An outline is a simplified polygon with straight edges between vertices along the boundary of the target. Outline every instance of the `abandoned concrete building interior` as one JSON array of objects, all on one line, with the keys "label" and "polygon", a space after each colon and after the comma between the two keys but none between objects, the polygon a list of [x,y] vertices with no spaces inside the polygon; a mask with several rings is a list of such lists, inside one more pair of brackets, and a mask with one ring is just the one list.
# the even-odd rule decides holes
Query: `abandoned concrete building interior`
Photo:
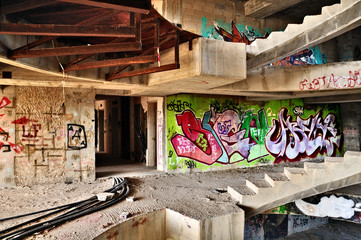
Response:
[{"label": "abandoned concrete building interior", "polygon": [[0,45],[0,201],[0,239],[162,239],[166,240],[237,239],[361,239],[361,0],[122,0],[1,0]]}]

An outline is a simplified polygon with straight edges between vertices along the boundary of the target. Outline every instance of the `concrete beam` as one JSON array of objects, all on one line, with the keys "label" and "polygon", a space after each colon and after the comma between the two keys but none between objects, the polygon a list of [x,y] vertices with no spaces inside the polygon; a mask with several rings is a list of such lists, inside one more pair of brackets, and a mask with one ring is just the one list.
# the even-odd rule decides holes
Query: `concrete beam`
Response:
[{"label": "concrete beam", "polygon": [[264,18],[272,15],[278,12],[288,8],[301,2],[305,0],[287,0],[289,1],[281,0],[249,0],[244,4],[245,8],[245,16],[249,17],[260,18]]},{"label": "concrete beam", "polygon": [[[209,39],[200,38],[192,41],[192,50],[189,50],[189,44],[185,43],[179,46],[180,60],[180,69],[159,73],[150,74],[148,80],[148,86],[159,86],[167,83],[171,83],[178,88],[191,87],[194,89],[207,89],[239,81],[246,78],[246,59],[245,44],[227,42]],[[174,62],[174,52],[172,49],[161,54],[161,65],[169,64]]]},{"label": "concrete beam", "polygon": [[[330,63],[329,64],[302,66],[273,66],[265,67],[249,73],[246,80],[240,81],[232,84],[226,85],[212,89],[212,91],[216,91],[221,90],[225,92],[231,91],[246,92],[263,92],[268,93],[277,92],[292,93],[292,96],[286,96],[291,98],[310,97],[315,97],[336,95],[348,93],[357,93],[361,88],[361,61],[356,61],[352,62]],[[279,98],[283,97],[281,94]]]}]

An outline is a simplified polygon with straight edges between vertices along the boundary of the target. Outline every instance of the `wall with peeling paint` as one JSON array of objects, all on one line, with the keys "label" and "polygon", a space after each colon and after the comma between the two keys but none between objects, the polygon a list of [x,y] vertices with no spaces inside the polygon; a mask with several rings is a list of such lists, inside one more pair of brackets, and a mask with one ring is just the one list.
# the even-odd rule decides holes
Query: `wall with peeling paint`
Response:
[{"label": "wall with peeling paint", "polygon": [[301,99],[255,102],[248,102],[236,97],[191,95],[181,94],[167,97],[167,150],[168,156],[167,169],[173,171],[195,171],[214,170],[222,168],[246,167],[264,164],[273,164],[288,161],[292,162],[318,158],[322,159],[325,156],[340,156],[343,148],[341,126],[340,109],[339,104],[310,106],[304,105]]},{"label": "wall with peeling paint", "polygon": [[0,93],[0,186],[9,186],[17,184],[28,185],[51,182],[93,181],[95,177],[95,153],[94,144],[95,138],[94,119],[94,102],[95,96],[93,90],[79,90],[56,88],[24,87],[5,87]]}]

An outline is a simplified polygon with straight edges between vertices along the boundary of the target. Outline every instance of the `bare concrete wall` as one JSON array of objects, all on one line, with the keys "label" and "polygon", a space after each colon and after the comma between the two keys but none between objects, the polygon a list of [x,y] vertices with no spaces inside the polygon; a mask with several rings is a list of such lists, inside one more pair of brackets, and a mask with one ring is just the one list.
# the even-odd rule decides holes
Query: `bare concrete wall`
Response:
[{"label": "bare concrete wall", "polygon": [[86,91],[69,89],[55,88],[21,87],[3,87],[0,93],[0,132],[1,136],[0,143],[0,186],[5,186],[18,184],[23,185],[29,185],[47,182],[93,181],[95,177],[94,119],[94,95],[93,90]]}]

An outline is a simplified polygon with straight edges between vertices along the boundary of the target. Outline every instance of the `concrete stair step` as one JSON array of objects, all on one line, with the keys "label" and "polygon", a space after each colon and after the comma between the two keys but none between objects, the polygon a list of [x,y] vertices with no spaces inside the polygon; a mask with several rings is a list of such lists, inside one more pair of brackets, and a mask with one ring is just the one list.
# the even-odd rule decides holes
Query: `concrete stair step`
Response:
[{"label": "concrete stair step", "polygon": [[284,169],[284,173],[286,177],[290,179],[291,182],[293,178],[298,175],[300,176],[300,175],[302,176],[307,174],[304,168],[297,168],[289,167],[285,167]]},{"label": "concrete stair step", "polygon": [[335,163],[341,163],[345,160],[344,159],[343,157],[325,157],[325,164],[332,163],[330,164]]},{"label": "concrete stair step", "polygon": [[321,170],[326,168],[326,164],[323,162],[318,163],[314,162],[305,162],[304,164],[304,168],[306,172],[317,170]]},{"label": "concrete stair step", "polygon": [[329,16],[333,16],[334,15],[340,10],[341,4],[333,4],[335,5],[327,6],[322,7],[321,14],[321,15],[329,17]]},{"label": "concrete stair step", "polygon": [[352,5],[358,2],[357,0],[341,0],[341,7],[343,8],[347,8]]},{"label": "concrete stair step", "polygon": [[302,25],[306,27],[304,27],[305,30],[307,25],[307,29],[310,28],[314,27],[314,26],[319,24],[328,18],[326,17],[328,16],[318,15],[306,15],[304,19]]},{"label": "concrete stair step", "polygon": [[290,35],[294,36],[302,32],[302,24],[288,24],[285,30],[284,31],[285,33],[289,33]]},{"label": "concrete stair step", "polygon": [[288,177],[283,173],[279,173],[276,172],[272,173],[266,173],[267,177],[265,177],[265,179],[275,181],[273,182],[278,181],[290,181]]}]

